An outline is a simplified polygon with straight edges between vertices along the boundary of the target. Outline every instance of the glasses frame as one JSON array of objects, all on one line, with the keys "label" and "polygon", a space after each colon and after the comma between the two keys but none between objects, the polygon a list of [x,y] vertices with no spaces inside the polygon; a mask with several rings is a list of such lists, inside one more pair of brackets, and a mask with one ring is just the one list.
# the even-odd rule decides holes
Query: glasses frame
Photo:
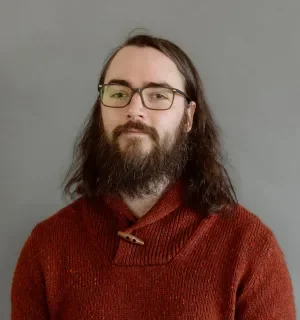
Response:
[{"label": "glasses frame", "polygon": [[[135,93],[138,92],[141,98],[142,103],[144,107],[150,110],[154,110],[161,111],[169,110],[172,107],[176,93],[182,95],[186,100],[188,104],[192,101],[191,100],[190,98],[187,94],[182,91],[178,89],[166,86],[147,86],[140,88],[133,88],[127,85],[116,83],[110,83],[108,84],[99,84],[98,86],[98,90],[101,103],[105,106],[111,108],[115,108],[117,109],[124,108],[131,103],[132,98]],[[148,89],[146,88],[164,88],[169,89],[173,92],[173,96],[172,101],[169,108],[165,109],[156,109],[147,107],[144,101],[142,93],[144,89]],[[115,107],[109,106],[104,104],[101,95],[101,90],[105,87],[111,85],[118,85],[130,88],[131,90],[131,95],[129,100],[127,104],[121,107]]]}]

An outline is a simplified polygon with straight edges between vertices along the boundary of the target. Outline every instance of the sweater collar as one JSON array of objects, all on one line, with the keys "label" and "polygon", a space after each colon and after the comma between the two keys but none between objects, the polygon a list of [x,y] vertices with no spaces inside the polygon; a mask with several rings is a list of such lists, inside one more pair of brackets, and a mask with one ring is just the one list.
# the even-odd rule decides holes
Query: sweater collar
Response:
[{"label": "sweater collar", "polygon": [[158,201],[145,215],[140,218],[137,218],[128,207],[121,196],[115,196],[107,194],[103,195],[103,200],[108,207],[116,214],[118,219],[128,219],[131,223],[131,227],[127,228],[127,232],[133,231],[140,228],[153,223],[161,219],[175,210],[182,204],[183,200],[183,185],[182,181],[178,180],[177,182],[169,186],[166,190],[162,196]]}]

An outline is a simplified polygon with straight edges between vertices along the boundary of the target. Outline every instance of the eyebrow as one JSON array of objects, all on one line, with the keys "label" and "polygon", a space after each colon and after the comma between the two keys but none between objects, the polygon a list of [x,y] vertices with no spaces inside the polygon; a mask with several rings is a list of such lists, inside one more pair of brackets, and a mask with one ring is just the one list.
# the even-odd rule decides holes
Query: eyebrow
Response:
[{"label": "eyebrow", "polygon": [[[173,88],[173,86],[172,86],[166,82],[146,82],[145,84],[144,82],[144,87],[148,87],[150,86],[157,87],[161,87],[161,86],[169,88]],[[115,84],[124,85],[126,86],[133,87],[131,83],[125,80],[121,79],[112,79],[107,83],[110,84]]]}]

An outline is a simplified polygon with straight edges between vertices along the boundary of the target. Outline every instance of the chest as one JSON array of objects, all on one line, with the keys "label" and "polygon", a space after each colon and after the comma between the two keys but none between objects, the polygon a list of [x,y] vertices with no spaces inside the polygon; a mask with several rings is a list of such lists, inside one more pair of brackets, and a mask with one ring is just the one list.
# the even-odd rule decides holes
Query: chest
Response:
[{"label": "chest", "polygon": [[94,268],[87,270],[73,269],[65,278],[65,283],[61,286],[60,290],[56,290],[56,296],[52,295],[52,301],[50,308],[52,319],[70,319],[74,320],[95,319],[214,319],[233,319],[235,299],[234,289],[225,275],[213,274],[206,264],[196,267],[184,267],[173,265],[141,268],[137,267],[122,267],[114,265],[99,266],[98,270]]}]

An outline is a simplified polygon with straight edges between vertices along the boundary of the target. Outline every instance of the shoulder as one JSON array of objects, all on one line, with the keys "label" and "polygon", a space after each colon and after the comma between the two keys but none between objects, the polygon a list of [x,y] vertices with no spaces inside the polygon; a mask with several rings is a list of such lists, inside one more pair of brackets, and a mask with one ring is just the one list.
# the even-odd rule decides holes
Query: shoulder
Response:
[{"label": "shoulder", "polygon": [[83,197],[76,200],[62,208],[47,218],[35,224],[31,232],[31,237],[39,239],[44,238],[50,236],[54,236],[60,233],[64,233],[60,231],[66,231],[75,225],[79,223],[82,218],[82,214],[86,209],[87,199]]},{"label": "shoulder", "polygon": [[50,255],[58,252],[58,248],[62,248],[70,242],[70,239],[74,238],[78,232],[77,231],[80,227],[80,221],[82,221],[83,212],[85,211],[84,205],[85,207],[86,198],[80,198],[62,208],[51,216],[37,223],[32,229],[23,246],[20,256],[21,261],[23,261],[34,264],[34,261],[46,261]]},{"label": "shoulder", "polygon": [[217,219],[219,223],[232,229],[237,232],[252,234],[257,236],[259,235],[263,235],[267,236],[272,234],[272,231],[268,225],[255,213],[249,210],[240,204],[231,207],[224,210]]},{"label": "shoulder", "polygon": [[234,207],[227,209],[221,215],[216,217],[215,224],[225,233],[227,233],[227,237],[232,248],[236,248],[241,256],[246,255],[246,256],[261,257],[271,251],[276,251],[282,255],[282,251],[274,233],[268,225],[255,213],[250,211],[243,206],[239,204]]}]

